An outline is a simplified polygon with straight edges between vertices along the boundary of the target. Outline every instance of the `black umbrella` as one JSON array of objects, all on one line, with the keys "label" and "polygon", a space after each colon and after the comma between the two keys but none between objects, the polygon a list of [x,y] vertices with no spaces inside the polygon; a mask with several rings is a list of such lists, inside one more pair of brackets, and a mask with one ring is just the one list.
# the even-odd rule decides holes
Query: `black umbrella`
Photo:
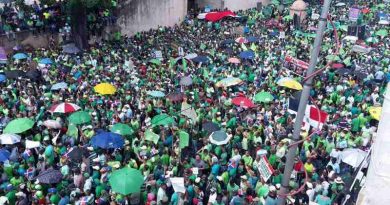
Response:
[{"label": "black umbrella", "polygon": [[25,72],[21,70],[9,70],[11,71],[6,71],[4,72],[8,80],[9,79],[16,79],[20,77],[24,77],[25,76]]},{"label": "black umbrella", "polygon": [[354,74],[359,80],[362,80],[366,78],[368,74],[364,72],[360,71],[355,71]]},{"label": "black umbrella", "polygon": [[80,52],[80,49],[76,47],[77,46],[73,43],[69,43],[71,44],[64,45],[63,48],[63,52],[69,54],[75,54]]},{"label": "black umbrella", "polygon": [[198,56],[192,59],[192,61],[196,63],[205,63],[209,62],[209,58],[206,56]]},{"label": "black umbrella", "polygon": [[347,75],[351,73],[353,71],[351,70],[346,68],[342,68],[340,69],[336,69],[336,73],[340,75]]},{"label": "black umbrella", "polygon": [[37,80],[41,78],[41,72],[39,70],[35,69],[31,70],[27,72],[26,72],[25,76],[30,79],[33,80]]},{"label": "black umbrella", "polygon": [[87,153],[86,149],[78,147],[74,147],[65,155],[72,161],[78,162],[82,161],[83,156]]},{"label": "black umbrella", "polygon": [[39,182],[39,183],[44,184],[53,184],[58,183],[62,180],[63,176],[61,172],[59,170],[49,169],[40,173],[36,178]]},{"label": "black umbrella", "polygon": [[234,50],[233,49],[229,47],[229,48],[224,49],[223,52],[225,52],[225,53],[230,55],[234,53]]},{"label": "black umbrella", "polygon": [[210,122],[206,122],[202,124],[202,130],[207,131],[205,132],[211,133],[215,131],[219,131],[220,129],[220,128],[216,123]]},{"label": "black umbrella", "polygon": [[235,42],[235,40],[231,39],[225,39],[227,40],[223,40],[221,43],[221,45],[223,45],[234,44]]}]

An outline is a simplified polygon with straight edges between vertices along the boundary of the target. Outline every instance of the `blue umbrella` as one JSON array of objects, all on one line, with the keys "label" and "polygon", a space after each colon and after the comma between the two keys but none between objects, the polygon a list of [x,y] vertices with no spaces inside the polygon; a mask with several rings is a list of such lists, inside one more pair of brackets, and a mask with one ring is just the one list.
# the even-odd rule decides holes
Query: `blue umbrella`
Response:
[{"label": "blue umbrella", "polygon": [[28,55],[24,53],[16,53],[13,57],[14,59],[19,60],[28,58]]},{"label": "blue umbrella", "polygon": [[147,94],[153,97],[158,97],[156,98],[165,97],[165,94],[161,91],[154,90],[152,91],[148,91]]},{"label": "blue umbrella", "polygon": [[6,77],[4,74],[0,74],[0,82],[2,82],[6,81],[7,78]]},{"label": "blue umbrella", "polygon": [[225,39],[227,40],[223,40],[221,43],[222,45],[233,44],[236,42],[232,39]]},{"label": "blue umbrella", "polygon": [[53,169],[49,169],[44,171],[43,171],[39,173],[39,175],[35,178],[40,182],[38,183],[45,184],[54,184],[58,183],[62,180],[63,176],[61,172],[58,170]]},{"label": "blue umbrella", "polygon": [[49,64],[53,64],[53,61],[49,58],[44,58],[40,60],[39,63],[39,64],[43,64],[48,65]]},{"label": "blue umbrella", "polygon": [[246,51],[244,51],[239,54],[239,57],[242,59],[253,59],[255,56],[254,52],[250,50]]},{"label": "blue umbrella", "polygon": [[196,63],[205,63],[209,62],[209,58],[206,56],[198,56],[192,59],[192,61]]},{"label": "blue umbrella", "polygon": [[8,150],[2,149],[0,151],[0,162],[3,162],[8,160],[11,154]]},{"label": "blue umbrella", "polygon": [[59,82],[61,83],[57,83],[53,85],[52,84],[51,90],[55,90],[66,89],[68,86],[68,84],[64,82]]},{"label": "blue umbrella", "polygon": [[251,36],[246,38],[249,43],[256,42],[259,40],[257,37]]},{"label": "blue umbrella", "polygon": [[112,149],[121,148],[124,146],[124,140],[121,136],[121,135],[110,132],[101,132],[93,137],[91,140],[91,145],[95,147],[99,147],[105,149],[107,149],[114,148]]}]

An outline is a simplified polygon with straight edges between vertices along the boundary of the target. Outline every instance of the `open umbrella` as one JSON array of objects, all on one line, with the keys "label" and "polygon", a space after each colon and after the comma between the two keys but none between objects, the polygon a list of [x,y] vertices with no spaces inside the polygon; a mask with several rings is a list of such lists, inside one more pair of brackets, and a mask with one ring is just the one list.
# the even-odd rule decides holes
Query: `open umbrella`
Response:
[{"label": "open umbrella", "polygon": [[99,147],[105,149],[113,149],[122,148],[124,145],[124,139],[118,134],[110,132],[102,132],[92,137],[91,142],[90,142],[92,146],[97,147]]},{"label": "open umbrella", "polygon": [[159,114],[161,115],[157,115],[152,118],[151,122],[153,126],[157,126],[161,125],[164,126],[173,125],[175,122],[175,120],[170,116],[166,114]]},{"label": "open umbrella", "polygon": [[81,108],[77,105],[72,103],[58,103],[60,104],[53,105],[50,109],[49,111],[53,113],[72,113],[80,109]]},{"label": "open umbrella", "polygon": [[48,65],[53,64],[53,61],[49,58],[44,58],[40,60],[39,63],[40,64]]},{"label": "open umbrella", "polygon": [[2,82],[6,81],[7,77],[5,75],[1,74],[0,75],[0,82]]},{"label": "open umbrella", "polygon": [[68,88],[68,84],[65,82],[61,82],[59,83],[54,84],[51,86],[51,90],[57,90],[64,89]]},{"label": "open umbrella", "polygon": [[253,51],[249,50],[248,51],[244,51],[239,54],[239,57],[242,59],[253,59],[255,57],[255,53]]},{"label": "open umbrella", "polygon": [[235,42],[235,40],[231,39],[225,39],[227,40],[223,40],[221,43],[221,45],[225,45],[234,44]]},{"label": "open umbrella", "polygon": [[345,163],[352,166],[354,168],[358,167],[362,162],[366,156],[367,154],[368,153],[360,149],[354,149],[350,148],[352,149],[346,149],[341,152],[341,160]]},{"label": "open umbrella", "polygon": [[231,57],[233,58],[229,58],[228,61],[229,62],[234,64],[238,64],[242,62],[237,58]]},{"label": "open umbrella", "polygon": [[384,37],[388,36],[388,31],[384,29],[380,29],[382,30],[378,30],[375,34],[378,36]]},{"label": "open umbrella", "polygon": [[4,149],[0,149],[0,162],[4,162],[8,160],[9,160],[9,158],[11,154],[8,150]]},{"label": "open umbrella", "polygon": [[91,117],[88,112],[83,111],[80,111],[76,112],[70,115],[68,119],[70,123],[72,123],[76,125],[79,125],[91,122]]},{"label": "open umbrella", "polygon": [[337,74],[342,75],[347,75],[351,73],[353,71],[351,69],[345,68],[339,68],[341,69],[337,69],[336,72]]},{"label": "open umbrella", "polygon": [[141,187],[144,182],[144,177],[140,171],[136,169],[126,167],[115,171],[110,175],[109,179],[109,183],[113,192],[118,193],[125,195],[131,194],[132,193],[136,193],[140,192]]},{"label": "open umbrella", "polygon": [[22,133],[32,128],[33,127],[35,122],[32,120],[28,118],[17,118],[8,123],[3,132],[5,133],[16,134]]},{"label": "open umbrella", "polygon": [[221,130],[221,129],[218,125],[218,124],[211,122],[206,122],[202,124],[202,130],[206,131],[206,132],[210,133]]},{"label": "open umbrella", "polygon": [[58,183],[62,180],[63,176],[61,172],[61,171],[53,169],[49,169],[40,173],[36,178],[39,182],[39,183],[44,184],[54,184]]},{"label": "open umbrella", "polygon": [[343,64],[339,63],[333,63],[332,66],[332,68],[337,69],[343,68],[345,66]]},{"label": "open umbrella", "polygon": [[339,7],[347,5],[343,2],[338,2],[335,6]]},{"label": "open umbrella", "polygon": [[24,77],[25,76],[25,72],[21,70],[11,70],[7,71],[4,71],[5,75],[8,79],[16,79],[20,77]]},{"label": "open umbrella", "polygon": [[43,125],[50,129],[58,129],[62,128],[62,127],[61,123],[55,120],[47,120],[43,122]]},{"label": "open umbrella", "polygon": [[166,96],[168,100],[170,100],[172,102],[179,102],[183,100],[184,96],[184,94],[180,92],[172,92],[174,93],[170,93]]},{"label": "open umbrella", "polygon": [[212,133],[209,137],[210,142],[213,144],[218,145],[222,145],[227,144],[230,140],[231,136],[227,135],[226,132],[222,131],[216,131]]},{"label": "open umbrella", "polygon": [[110,130],[112,132],[123,136],[127,135],[131,135],[135,132],[133,130],[129,125],[120,123],[117,123],[113,125]]},{"label": "open umbrella", "polygon": [[235,39],[235,42],[238,43],[242,44],[247,43],[248,43],[248,40],[244,37],[237,37],[239,38]]},{"label": "open umbrella", "polygon": [[165,97],[165,93],[161,92],[163,91],[154,90],[152,91],[148,91],[147,94],[153,97],[160,98]]},{"label": "open umbrella", "polygon": [[188,59],[189,60],[190,60],[197,57],[198,55],[195,53],[189,53],[191,54],[187,54],[184,58]]},{"label": "open umbrella", "polygon": [[15,134],[10,134],[4,133],[6,134],[1,134],[0,137],[0,141],[2,145],[6,144],[10,145],[12,144],[19,143],[21,139],[21,137],[19,135]]},{"label": "open umbrella", "polygon": [[29,58],[28,57],[28,55],[24,53],[15,53],[17,54],[13,55],[13,58],[16,60],[20,60]]},{"label": "open umbrella", "polygon": [[196,63],[203,63],[204,64],[209,62],[209,58],[206,56],[198,56],[192,59],[192,61]]},{"label": "open umbrella", "polygon": [[149,62],[156,65],[161,65],[161,61],[158,59],[151,59]]},{"label": "open umbrella", "polygon": [[86,149],[81,147],[72,147],[68,152],[63,155],[68,158],[72,161],[79,162],[81,162],[83,157],[84,156],[88,153]]},{"label": "open umbrella", "polygon": [[382,107],[370,107],[369,109],[369,113],[372,118],[379,121],[380,119],[380,118],[382,111]]},{"label": "open umbrella", "polygon": [[76,54],[80,52],[80,49],[76,47],[77,46],[73,43],[69,43],[71,44],[67,44],[62,47],[63,48],[63,52],[69,54]]},{"label": "open umbrella", "polygon": [[253,102],[249,99],[245,97],[236,97],[232,99],[232,103],[237,106],[241,106],[246,108],[250,108],[255,106]]},{"label": "open umbrella", "polygon": [[27,71],[25,75],[27,78],[33,80],[37,80],[41,78],[42,76],[42,75],[41,71],[40,71],[36,69],[32,69],[32,70]]},{"label": "open umbrella", "polygon": [[108,83],[101,83],[97,85],[94,88],[95,92],[99,93],[97,94],[106,95],[111,95],[115,93],[116,91],[116,87]]},{"label": "open umbrella", "polygon": [[246,38],[249,43],[251,43],[259,41],[259,38],[252,36],[250,36]]},{"label": "open umbrella", "polygon": [[371,43],[378,43],[379,41],[380,40],[374,37],[370,37],[366,39],[366,42]]},{"label": "open umbrella", "polygon": [[187,86],[189,86],[193,84],[192,78],[189,76],[185,76],[186,77],[182,77],[180,80],[180,85]]},{"label": "open umbrella", "polygon": [[296,90],[302,90],[303,88],[301,84],[295,80],[290,78],[283,78],[281,79],[276,83],[280,86]]},{"label": "open umbrella", "polygon": [[229,78],[225,78],[217,82],[216,85],[218,87],[228,87],[240,84],[241,82],[242,84],[242,80],[238,78],[232,77],[227,77]]},{"label": "open umbrella", "polygon": [[274,97],[268,92],[260,92],[258,93],[254,96],[254,100],[255,102],[266,103],[270,102],[274,100]]}]

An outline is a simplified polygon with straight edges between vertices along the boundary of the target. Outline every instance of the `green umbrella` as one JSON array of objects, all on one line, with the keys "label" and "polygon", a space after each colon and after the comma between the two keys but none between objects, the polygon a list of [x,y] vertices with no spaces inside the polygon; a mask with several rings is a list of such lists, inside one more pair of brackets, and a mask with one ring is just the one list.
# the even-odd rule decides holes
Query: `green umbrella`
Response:
[{"label": "green umbrella", "polygon": [[113,125],[110,130],[112,132],[123,136],[126,135],[131,135],[135,132],[133,130],[129,125],[120,123],[117,123]]},{"label": "green umbrella", "polygon": [[382,29],[378,31],[375,33],[378,37],[379,36],[384,37],[388,35],[388,31],[384,29]]},{"label": "green umbrella", "polygon": [[151,59],[149,62],[156,65],[161,65],[161,61],[157,59]]},{"label": "green umbrella", "polygon": [[325,57],[327,58],[326,59],[329,61],[339,61],[342,60],[338,57],[340,56],[334,55],[329,55]]},{"label": "green umbrella", "polygon": [[160,125],[165,126],[174,124],[175,122],[173,118],[166,114],[162,114],[155,116],[151,121],[152,125],[154,126],[158,126]]},{"label": "green umbrella", "polygon": [[68,119],[70,123],[72,123],[76,125],[78,125],[86,123],[91,122],[91,117],[88,112],[83,111],[79,111],[77,112],[76,112],[70,115]]},{"label": "green umbrella", "polygon": [[266,103],[271,102],[274,98],[270,93],[266,92],[259,92],[261,93],[257,93],[254,97],[254,101],[257,102],[261,102]]},{"label": "green umbrella", "polygon": [[276,6],[280,5],[280,2],[277,0],[272,0],[271,3],[272,4],[276,5]]},{"label": "green umbrella", "polygon": [[113,172],[109,177],[109,181],[112,191],[125,195],[127,195],[131,193],[136,193],[140,192],[141,187],[144,182],[144,177],[140,171],[136,169],[126,167]]},{"label": "green umbrella", "polygon": [[377,8],[381,8],[382,9],[386,7],[386,5],[382,3],[375,6]]},{"label": "green umbrella", "polygon": [[370,38],[366,39],[366,42],[371,43],[378,43],[379,41],[377,38],[373,37],[368,37]]},{"label": "green umbrella", "polygon": [[17,134],[22,133],[32,128],[33,127],[35,122],[32,120],[28,118],[17,118],[8,123],[3,132],[5,133],[12,134]]}]

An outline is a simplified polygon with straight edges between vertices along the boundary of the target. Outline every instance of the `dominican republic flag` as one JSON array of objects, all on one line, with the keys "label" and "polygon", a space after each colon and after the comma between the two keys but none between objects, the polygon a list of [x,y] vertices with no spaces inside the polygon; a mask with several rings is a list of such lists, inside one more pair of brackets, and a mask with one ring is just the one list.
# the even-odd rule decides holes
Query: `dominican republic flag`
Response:
[{"label": "dominican republic flag", "polygon": [[305,117],[307,117],[307,120],[311,127],[318,128],[322,129],[323,124],[327,121],[328,115],[326,112],[316,108],[314,105],[308,105],[306,108]]}]

